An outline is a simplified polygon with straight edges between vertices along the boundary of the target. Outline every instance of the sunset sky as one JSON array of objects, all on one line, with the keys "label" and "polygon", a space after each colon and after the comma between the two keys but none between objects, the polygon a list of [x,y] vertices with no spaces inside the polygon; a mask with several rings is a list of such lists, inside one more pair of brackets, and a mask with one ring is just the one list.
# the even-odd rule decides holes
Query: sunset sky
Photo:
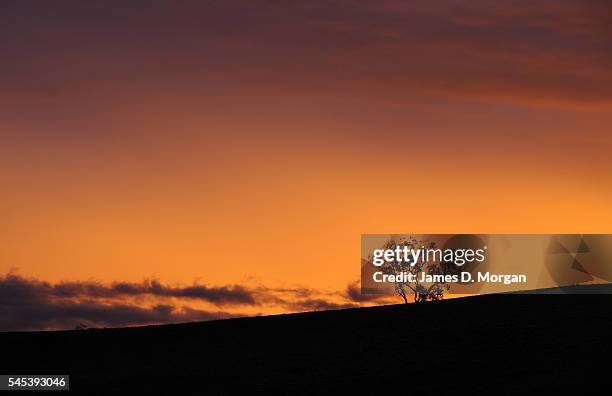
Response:
[{"label": "sunset sky", "polygon": [[612,6],[606,0],[426,1],[372,0],[306,1],[81,1],[19,1],[0,4],[0,255],[0,330],[70,328],[81,322],[97,326],[117,326],[344,307],[367,303],[355,287],[360,273],[360,235],[366,233],[611,233],[612,215]]}]

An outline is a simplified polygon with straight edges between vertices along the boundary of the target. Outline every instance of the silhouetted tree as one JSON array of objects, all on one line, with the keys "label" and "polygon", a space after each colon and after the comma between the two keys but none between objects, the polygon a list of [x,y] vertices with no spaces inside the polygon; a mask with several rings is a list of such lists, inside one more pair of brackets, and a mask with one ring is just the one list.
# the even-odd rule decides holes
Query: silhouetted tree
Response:
[{"label": "silhouetted tree", "polygon": [[[421,281],[422,273],[430,275],[444,275],[446,266],[440,262],[420,260],[412,266],[412,256],[410,256],[410,262],[393,260],[385,263],[380,268],[383,273],[390,275],[399,275],[403,272],[409,273],[414,275],[414,281],[394,282],[394,288],[396,293],[402,298],[405,303],[409,303],[409,296],[412,295],[414,302],[422,302],[440,300],[444,298],[444,291],[450,289],[450,285],[441,280],[433,282],[425,282]],[[424,240],[419,240],[413,237],[409,237],[389,241],[380,249],[388,249],[395,250],[398,245],[403,249],[405,245],[410,249],[419,249],[423,247],[431,249],[436,249],[436,243]]]}]

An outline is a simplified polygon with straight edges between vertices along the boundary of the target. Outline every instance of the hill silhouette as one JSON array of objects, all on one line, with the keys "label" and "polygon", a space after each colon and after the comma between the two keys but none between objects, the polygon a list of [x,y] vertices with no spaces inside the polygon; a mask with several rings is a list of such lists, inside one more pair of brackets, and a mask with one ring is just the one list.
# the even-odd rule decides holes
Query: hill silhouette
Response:
[{"label": "hill silhouette", "polygon": [[522,295],[506,294],[479,296],[422,304],[398,305],[194,323],[133,328],[0,334],[2,349],[2,373],[70,374],[71,391],[91,394],[163,392],[176,394],[279,393],[286,394],[347,392],[351,390],[375,394],[391,388],[397,394],[478,392],[512,394],[559,391],[580,393],[606,379],[600,372],[611,355],[612,295],[568,295],[560,294]]}]

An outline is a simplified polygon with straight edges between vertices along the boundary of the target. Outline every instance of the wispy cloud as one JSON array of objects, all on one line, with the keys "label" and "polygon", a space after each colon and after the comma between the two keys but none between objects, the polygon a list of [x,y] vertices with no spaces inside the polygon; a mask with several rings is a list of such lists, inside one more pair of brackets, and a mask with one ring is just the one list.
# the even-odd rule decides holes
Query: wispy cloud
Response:
[{"label": "wispy cloud", "polygon": [[[610,2],[598,0],[520,0],[509,2],[439,0],[435,1],[319,1],[309,2],[287,1],[264,5],[242,0],[223,1],[140,4],[128,8],[100,7],[79,1],[66,1],[62,12],[57,5],[40,6],[41,13],[34,15],[25,2],[15,3],[3,13],[12,20],[21,20],[21,24],[7,23],[6,49],[12,61],[1,66],[14,101],[15,92],[55,97],[109,81],[149,82],[151,90],[168,91],[161,84],[172,85],[173,90],[199,92],[204,86],[207,92],[226,80],[225,92],[233,89],[229,81],[237,80],[243,90],[262,89],[325,94],[347,92],[354,96],[405,98],[430,93],[530,103],[609,106],[612,101],[612,83],[609,72],[612,62],[609,49],[612,38]],[[91,40],[66,40],[76,35],[90,36]],[[61,57],[53,49],[62,43]],[[126,59],[121,65],[116,62],[117,58]],[[112,68],[105,66],[105,62],[112,62]]]},{"label": "wispy cloud", "polygon": [[64,282],[54,285],[44,282],[35,282],[34,286],[42,292],[54,297],[107,297],[136,296],[149,295],[159,297],[174,297],[201,300],[219,305],[254,305],[255,301],[252,292],[241,286],[236,285],[217,287],[211,287],[203,285],[181,286],[175,286],[165,285],[156,280],[146,280],[139,283],[129,282],[117,282],[107,285],[96,282]]}]

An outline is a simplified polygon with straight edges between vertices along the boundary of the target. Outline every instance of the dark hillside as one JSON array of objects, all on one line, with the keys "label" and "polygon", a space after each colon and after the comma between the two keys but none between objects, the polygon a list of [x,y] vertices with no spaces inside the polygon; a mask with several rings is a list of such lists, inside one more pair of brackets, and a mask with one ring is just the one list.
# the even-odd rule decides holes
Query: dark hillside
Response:
[{"label": "dark hillside", "polygon": [[88,394],[124,391],[174,390],[179,394],[226,394],[240,390],[281,393],[285,394],[335,392],[352,390],[375,393],[390,387],[398,394],[412,394],[424,391],[440,394],[455,394],[461,391],[513,394],[556,391],[579,392],[607,378],[599,373],[598,361],[608,363],[612,350],[612,296],[608,295],[492,295],[450,300],[422,305],[402,305],[150,327],[139,328],[0,334],[2,353],[2,372],[14,374],[71,374],[71,389]]}]

